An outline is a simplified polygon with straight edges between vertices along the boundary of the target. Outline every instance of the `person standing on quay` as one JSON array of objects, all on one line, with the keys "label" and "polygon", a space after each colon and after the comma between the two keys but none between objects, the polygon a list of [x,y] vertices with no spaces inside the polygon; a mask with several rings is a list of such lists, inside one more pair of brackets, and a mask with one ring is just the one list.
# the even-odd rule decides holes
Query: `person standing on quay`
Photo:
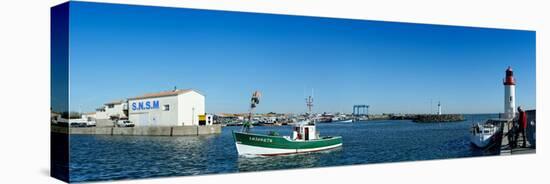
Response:
[{"label": "person standing on quay", "polygon": [[527,146],[526,141],[526,134],[527,120],[527,116],[525,111],[521,107],[518,107],[518,114],[519,114],[518,118],[519,130],[518,134],[520,133],[522,134],[523,142],[522,147],[524,147],[525,148]]}]

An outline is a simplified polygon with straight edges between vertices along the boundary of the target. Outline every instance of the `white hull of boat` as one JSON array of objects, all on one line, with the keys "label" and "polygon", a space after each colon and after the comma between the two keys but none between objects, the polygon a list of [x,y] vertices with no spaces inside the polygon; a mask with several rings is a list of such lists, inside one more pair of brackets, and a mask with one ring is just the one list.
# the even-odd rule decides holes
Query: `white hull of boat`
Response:
[{"label": "white hull of boat", "polygon": [[287,155],[292,154],[305,153],[321,151],[337,148],[342,146],[342,143],[329,146],[315,148],[307,149],[290,149],[270,148],[262,147],[246,145],[238,143],[234,143],[236,144],[237,151],[239,155],[247,156],[268,156]]},{"label": "white hull of boat", "polygon": [[489,123],[473,125],[471,131],[470,138],[470,142],[477,147],[481,148],[485,148],[491,145],[496,141],[495,139],[495,135],[497,135],[499,131],[498,125],[493,124],[494,121],[488,121]]},{"label": "white hull of boat", "polygon": [[492,144],[493,140],[493,138],[494,134],[479,134],[475,135],[471,135],[470,138],[471,143],[480,148],[484,148]]}]

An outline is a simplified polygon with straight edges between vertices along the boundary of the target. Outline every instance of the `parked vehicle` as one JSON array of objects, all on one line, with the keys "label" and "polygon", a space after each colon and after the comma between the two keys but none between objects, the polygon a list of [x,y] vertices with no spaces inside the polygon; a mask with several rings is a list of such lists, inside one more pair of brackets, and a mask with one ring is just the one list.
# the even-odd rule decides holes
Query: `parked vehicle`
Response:
[{"label": "parked vehicle", "polygon": [[96,121],[87,121],[87,127],[95,127],[96,125]]},{"label": "parked vehicle", "polygon": [[87,121],[83,119],[69,119],[69,123],[71,127],[87,127]]},{"label": "parked vehicle", "polygon": [[128,120],[118,120],[116,124],[118,128],[119,127],[134,127],[135,125],[134,123]]},{"label": "parked vehicle", "polygon": [[62,118],[61,115],[60,115],[53,117],[51,120],[51,124],[57,125],[58,126],[67,127],[68,125],[68,119]]}]

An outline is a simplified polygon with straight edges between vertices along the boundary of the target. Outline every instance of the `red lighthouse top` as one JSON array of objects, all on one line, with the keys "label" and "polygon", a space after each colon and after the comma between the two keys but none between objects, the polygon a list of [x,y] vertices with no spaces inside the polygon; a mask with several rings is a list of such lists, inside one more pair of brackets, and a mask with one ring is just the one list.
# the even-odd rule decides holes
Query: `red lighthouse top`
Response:
[{"label": "red lighthouse top", "polygon": [[510,65],[506,71],[506,78],[504,80],[503,84],[506,85],[515,85],[515,80],[514,80],[512,68],[511,69]]}]

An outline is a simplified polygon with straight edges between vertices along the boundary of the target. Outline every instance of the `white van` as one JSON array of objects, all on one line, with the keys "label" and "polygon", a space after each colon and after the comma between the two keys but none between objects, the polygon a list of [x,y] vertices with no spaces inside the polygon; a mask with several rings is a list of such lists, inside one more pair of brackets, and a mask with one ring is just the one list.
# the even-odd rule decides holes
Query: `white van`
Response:
[{"label": "white van", "polygon": [[128,120],[118,120],[116,124],[118,128],[119,127],[134,127],[135,125],[134,123]]}]

